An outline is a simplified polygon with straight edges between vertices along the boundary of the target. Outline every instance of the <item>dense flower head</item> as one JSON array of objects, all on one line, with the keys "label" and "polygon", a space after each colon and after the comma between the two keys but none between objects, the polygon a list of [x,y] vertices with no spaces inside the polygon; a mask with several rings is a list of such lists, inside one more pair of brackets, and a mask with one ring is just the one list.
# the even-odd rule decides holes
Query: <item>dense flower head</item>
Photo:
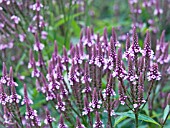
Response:
[{"label": "dense flower head", "polygon": [[11,95],[9,97],[9,103],[19,103],[19,102],[21,98],[21,96],[17,94],[14,86],[12,86],[11,89]]},{"label": "dense flower head", "polygon": [[122,59],[121,61],[122,57],[122,49],[120,48],[119,47],[116,61],[116,69],[113,73],[113,77],[116,77],[117,75],[118,79],[126,79],[127,75],[127,73],[123,67],[122,64]]},{"label": "dense flower head", "polygon": [[68,77],[70,78],[68,78],[70,83],[70,85],[74,85],[75,82],[79,82],[78,75],[79,77],[79,72],[75,70],[77,69],[76,65],[73,64],[71,67],[69,74],[69,76]]},{"label": "dense flower head", "polygon": [[11,15],[11,20],[13,20],[15,24],[18,24],[20,22],[20,18],[14,15],[12,17]]},{"label": "dense flower head", "polygon": [[4,91],[3,84],[2,86],[0,82],[0,103],[3,105],[7,105],[5,104],[9,101],[9,97]]},{"label": "dense flower head", "polygon": [[93,93],[92,102],[89,103],[89,107],[90,106],[94,109],[100,109],[102,104],[102,101],[98,99],[98,95],[96,91],[97,91],[96,88],[94,88]]},{"label": "dense flower head", "polygon": [[6,84],[9,79],[9,76],[7,75],[7,71],[5,63],[3,62],[2,76],[0,80],[1,85],[2,84]]},{"label": "dense flower head", "polygon": [[117,36],[114,28],[112,28],[112,33],[111,37],[113,40],[115,47],[120,47],[121,45],[119,41],[117,40]]},{"label": "dense flower head", "polygon": [[64,125],[64,120],[62,116],[62,115],[61,113],[60,118],[58,128],[68,128],[68,127],[65,123]]},{"label": "dense flower head", "polygon": [[158,70],[158,64],[154,63],[153,63],[149,70],[149,72],[147,74],[148,81],[155,80],[160,80],[161,79],[161,75],[159,71]]},{"label": "dense flower head", "polygon": [[66,109],[66,108],[65,104],[66,106],[65,102],[63,102],[60,96],[60,95],[57,96],[58,102],[56,106],[56,109],[59,109],[61,111],[65,111]]},{"label": "dense flower head", "polygon": [[92,30],[91,28],[87,27],[85,32],[87,33],[85,35],[82,39],[82,40],[84,43],[83,42],[84,46],[92,47],[93,44],[95,44],[96,36],[97,35],[93,35]]},{"label": "dense flower head", "polygon": [[24,84],[24,97],[21,103],[21,105],[28,104],[33,104],[33,101],[30,99],[28,97],[26,84]]},{"label": "dense flower head", "polygon": [[127,97],[124,93],[123,88],[121,83],[120,81],[118,86],[119,88],[118,92],[119,94],[119,101],[120,101],[122,105],[124,105],[127,98]]},{"label": "dense flower head", "polygon": [[103,123],[100,119],[100,117],[98,112],[96,112],[96,120],[94,124],[93,125],[94,128],[104,128],[104,124]]},{"label": "dense flower head", "polygon": [[141,49],[138,43],[138,36],[136,31],[136,27],[134,25],[133,30],[133,34],[132,38],[133,36],[132,43],[131,47],[130,47],[128,52],[130,53],[130,56],[134,57],[137,53],[141,52]]},{"label": "dense flower head", "polygon": [[104,63],[104,59],[102,53],[102,49],[100,44],[97,44],[96,48],[97,46],[97,56],[96,56],[94,64],[100,68],[101,67],[103,67],[105,62]]},{"label": "dense flower head", "polygon": [[108,97],[112,96],[115,96],[116,94],[114,90],[113,91],[112,83],[113,81],[112,80],[113,78],[111,74],[109,77],[109,80],[106,86],[106,89],[103,90],[103,97],[106,101],[106,97],[110,96]]},{"label": "dense flower head", "polygon": [[84,99],[84,106],[83,110],[82,115],[86,115],[90,114],[93,110],[89,105],[87,98],[86,96]]},{"label": "dense flower head", "polygon": [[33,9],[32,10],[40,11],[40,10],[43,6],[40,2],[40,0],[36,0],[36,3],[33,5],[29,7]]},{"label": "dense flower head", "polygon": [[83,84],[88,83],[90,83],[92,79],[90,77],[89,72],[88,63],[86,62],[84,71],[84,75],[81,79],[81,80]]},{"label": "dense flower head", "polygon": [[170,62],[170,55],[168,53],[169,48],[169,44],[167,43],[161,43],[160,48],[162,44],[162,49],[157,49],[158,54],[159,52],[159,57],[156,57],[156,61],[161,64],[168,63]]},{"label": "dense flower head", "polygon": [[46,117],[44,121],[45,124],[50,124],[55,121],[56,121],[55,118],[51,117],[48,109],[46,109]]},{"label": "dense flower head", "polygon": [[86,127],[82,124],[81,123],[79,118],[77,116],[76,123],[77,121],[76,126],[76,128],[84,128]]},{"label": "dense flower head", "polygon": [[38,40],[38,36],[39,35],[35,34],[35,39],[34,50],[36,51],[40,51],[44,49],[44,44],[40,43],[39,38]]},{"label": "dense flower head", "polygon": [[31,120],[32,125],[35,126],[36,125],[37,126],[41,126],[41,123],[37,116],[38,116],[37,113],[37,111],[32,109],[27,103],[26,105],[26,109],[27,107],[25,114],[25,119],[27,120]]},{"label": "dense flower head", "polygon": [[150,43],[151,45],[150,34],[148,30],[146,36],[144,43],[144,48],[142,52],[143,56],[145,56],[151,59],[153,58],[153,51],[151,49]]}]

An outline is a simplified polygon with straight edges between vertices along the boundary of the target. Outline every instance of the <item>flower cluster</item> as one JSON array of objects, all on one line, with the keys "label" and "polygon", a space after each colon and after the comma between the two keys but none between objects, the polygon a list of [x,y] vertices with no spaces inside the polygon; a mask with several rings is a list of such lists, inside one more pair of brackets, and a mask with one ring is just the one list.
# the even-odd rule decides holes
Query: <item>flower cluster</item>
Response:
[{"label": "flower cluster", "polygon": [[148,74],[147,72],[147,77],[149,81],[154,80],[160,80],[161,79],[161,75],[159,71],[158,70],[158,65],[156,63],[152,64],[152,66],[150,68]]},{"label": "flower cluster", "polygon": [[[148,101],[153,84],[160,80],[161,76],[158,64],[160,64],[156,58],[160,58],[161,54],[165,60],[169,54],[161,49],[157,49],[160,53],[159,55],[155,55],[155,58],[151,46],[151,38],[148,30],[147,32],[143,49],[139,46],[137,30],[134,25],[132,33],[132,40],[130,40],[130,34],[127,35],[125,52],[118,40],[114,28],[112,28],[112,33],[109,39],[106,28],[104,30],[103,36],[97,35],[97,37],[89,27],[82,32],[79,43],[75,45],[70,44],[70,50],[66,50],[64,46],[62,55],[59,54],[57,43],[55,40],[54,45],[54,50],[48,62],[46,60],[43,56],[44,45],[40,41],[40,36],[36,33],[34,33],[35,44],[33,46],[34,51],[30,49],[28,68],[32,72],[32,76],[36,81],[36,87],[38,95],[41,95],[44,100],[44,107],[49,107],[45,109],[46,114],[40,119],[37,113],[41,112],[33,109],[33,102],[29,97],[26,84],[24,84],[24,94],[21,105],[26,105],[26,111],[25,115],[26,123],[29,127],[33,126],[37,127],[41,126],[41,119],[44,117],[43,121],[48,126],[52,127],[54,122],[59,122],[57,127],[62,128],[73,127],[82,128],[89,127],[100,128],[104,127],[104,124],[100,118],[100,115],[107,111],[108,119],[107,126],[113,126],[112,121],[113,116],[116,115],[116,107],[120,104],[130,109],[134,112],[138,112]],[[4,106],[8,108],[8,105],[16,105],[17,112],[19,110],[19,105],[21,97],[17,93],[17,84],[14,80],[13,71],[11,67],[8,75],[5,64],[3,64],[3,70],[0,85],[1,89],[0,98],[0,103]],[[60,118],[59,121],[55,120],[48,110],[50,108],[53,112],[53,110],[60,114]],[[39,9],[33,9],[38,12],[39,12],[41,8],[40,1],[38,0],[35,6]],[[160,42],[160,47],[164,47],[164,50],[168,50],[168,45]],[[17,113],[20,118],[21,125],[25,123],[22,119],[23,117],[19,113]],[[70,115],[76,115],[77,120],[74,124],[74,118],[70,118]],[[145,100],[144,89],[148,90],[148,94]],[[143,84],[145,83],[151,84],[149,89]],[[92,122],[94,113],[96,116],[96,121]],[[118,91],[118,97],[115,96]],[[10,92],[6,92],[9,88]],[[169,65],[167,65],[168,69]]]}]

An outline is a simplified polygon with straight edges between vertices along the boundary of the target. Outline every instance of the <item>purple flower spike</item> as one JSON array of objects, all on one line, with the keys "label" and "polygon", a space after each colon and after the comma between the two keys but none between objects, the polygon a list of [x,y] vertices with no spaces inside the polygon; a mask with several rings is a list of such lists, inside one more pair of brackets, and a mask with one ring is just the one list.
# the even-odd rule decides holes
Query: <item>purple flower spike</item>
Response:
[{"label": "purple flower spike", "polygon": [[96,56],[94,64],[99,67],[99,68],[104,66],[105,63],[104,60],[102,52],[101,44],[99,43],[98,42],[97,49],[97,56]]},{"label": "purple flower spike", "polygon": [[15,24],[19,24],[20,20],[20,18],[18,16],[14,15],[12,16],[11,17],[11,21],[12,19]]},{"label": "purple flower spike", "polygon": [[65,104],[66,106],[65,102],[63,102],[59,94],[57,97],[58,102],[56,106],[56,109],[59,109],[61,111],[65,111],[66,109]]},{"label": "purple flower spike", "polygon": [[95,43],[92,35],[91,34],[91,29],[88,27],[86,30],[87,37],[84,41],[84,46],[93,47],[91,46]]},{"label": "purple flower spike", "polygon": [[70,85],[74,85],[75,82],[79,82],[78,76],[76,76],[80,74],[76,71],[76,67],[73,62],[73,66],[72,64],[71,69],[68,75],[70,75],[68,77],[70,84]]},{"label": "purple flower spike", "polygon": [[46,117],[44,121],[45,124],[52,124],[52,122],[56,121],[55,118],[51,117],[48,109],[46,107]]},{"label": "purple flower spike", "polygon": [[139,58],[139,63],[138,61],[139,69],[139,71],[138,69],[139,73],[144,71],[144,57],[143,56]]},{"label": "purple flower spike", "polygon": [[34,50],[37,51],[42,51],[44,47],[44,44],[40,43],[39,38],[38,40],[38,36],[39,35],[35,34],[35,39]]},{"label": "purple flower spike", "polygon": [[82,124],[81,123],[79,117],[77,117],[76,120],[77,123],[75,124],[77,124],[76,127],[77,128],[84,128],[86,127]]},{"label": "purple flower spike", "polygon": [[126,100],[127,96],[125,96],[122,85],[121,86],[121,82],[120,81],[118,87],[119,87],[118,91],[119,95],[119,101],[120,101],[122,105],[124,105]]},{"label": "purple flower spike", "polygon": [[105,27],[104,29],[103,36],[100,38],[99,34],[98,37],[97,44],[100,43],[100,39],[102,42],[101,44],[102,50],[103,53],[107,51],[103,50],[108,48],[108,39],[107,28]]},{"label": "purple flower spike", "polygon": [[42,55],[39,53],[38,54],[38,62],[36,62],[36,66],[40,67],[44,66],[44,63]]},{"label": "purple flower spike", "polygon": [[116,77],[117,75],[118,79],[126,79],[127,75],[126,77],[127,73],[124,69],[122,65],[122,49],[120,48],[119,47],[117,56],[116,61],[116,69],[114,73],[113,71],[113,75],[112,73],[113,77]]},{"label": "purple flower spike", "polygon": [[89,56],[90,59],[89,62],[90,65],[95,63],[95,59],[97,55],[96,45],[93,45],[92,50],[93,48],[92,52],[92,56]]},{"label": "purple flower spike", "polygon": [[82,60],[80,57],[80,55],[78,45],[76,45],[75,50],[75,55],[73,59],[74,59],[74,63],[77,64],[82,64],[83,61]]},{"label": "purple flower spike", "polygon": [[9,101],[9,97],[4,91],[3,85],[0,83],[0,103],[3,105],[7,105],[5,104]]},{"label": "purple flower spike", "polygon": [[145,58],[149,58],[152,59],[153,58],[153,54],[154,54],[152,50],[150,44],[151,46],[150,34],[148,30],[146,36],[144,43],[144,48],[142,52],[143,56],[147,57]]},{"label": "purple flower spike", "polygon": [[84,70],[85,73],[81,80],[83,84],[87,85],[86,86],[85,89],[82,90],[83,93],[87,93],[91,92],[91,88],[90,85],[91,79],[89,75],[88,63],[86,61],[85,68],[85,72]]},{"label": "purple flower spike", "polygon": [[161,48],[162,52],[162,53],[157,60],[157,62],[161,64],[168,63],[170,60],[170,56],[168,52],[169,48],[169,44],[168,43],[164,43],[163,48],[164,46],[163,51]]},{"label": "purple flower spike", "polygon": [[5,84],[7,83],[8,79],[9,79],[7,75],[7,71],[5,63],[3,62],[2,76],[0,80],[0,83]]},{"label": "purple flower spike", "polygon": [[90,114],[93,110],[89,105],[87,97],[85,97],[84,100],[84,106],[83,110],[82,115],[86,115]]},{"label": "purple flower spike", "polygon": [[136,74],[135,76],[133,62],[131,56],[129,56],[128,61],[128,75],[127,79],[131,82],[133,82],[133,84],[136,84],[136,81],[138,78]]},{"label": "purple flower spike", "polygon": [[92,102],[90,102],[89,106],[90,106],[94,109],[100,109],[101,107],[102,101],[100,100],[98,100],[98,95],[96,91],[97,91],[95,87],[94,89],[92,98]]},{"label": "purple flower spike", "polygon": [[115,48],[115,44],[112,37],[110,39],[110,47],[108,47],[108,59],[105,59],[104,63],[105,62],[104,70],[105,69],[107,69],[111,70],[115,68],[116,66],[116,55]]},{"label": "purple flower spike", "polygon": [[37,113],[37,111],[32,109],[29,105],[29,104],[26,103],[26,107],[25,118],[26,120],[30,120],[33,126],[41,126],[40,120],[39,120],[37,116],[38,116]]},{"label": "purple flower spike", "polygon": [[124,58],[128,59],[129,55],[131,54],[129,50],[130,46],[130,37],[128,33],[127,32],[126,41],[126,51],[123,55],[123,59]]},{"label": "purple flower spike", "polygon": [[112,57],[115,67],[116,66],[115,61],[116,63],[116,52],[115,43],[112,37],[110,39],[110,57]]},{"label": "purple flower spike", "polygon": [[30,49],[29,54],[29,59],[28,68],[33,68],[33,61],[34,59],[32,49]]},{"label": "purple flower spike", "polygon": [[89,82],[90,84],[91,80],[91,77],[90,79],[89,72],[88,63],[86,61],[85,66],[84,75],[81,80],[82,80],[82,83],[86,83]]},{"label": "purple flower spike", "polygon": [[115,96],[116,94],[114,90],[111,88],[113,88],[112,85],[113,79],[112,81],[113,78],[111,74],[109,77],[109,81],[108,81],[106,89],[103,90],[103,94],[104,92],[103,97],[106,101],[106,97]]},{"label": "purple flower spike", "polygon": [[163,13],[163,9],[160,8],[160,5],[159,0],[156,0],[156,9],[154,11],[154,15],[159,16]]},{"label": "purple flower spike", "polygon": [[68,56],[65,46],[63,46],[63,54],[62,58],[61,63],[66,65],[71,61],[68,57]]},{"label": "purple flower spike", "polygon": [[33,101],[30,99],[28,97],[26,84],[24,84],[24,97],[21,103],[21,105],[28,104],[33,104]]},{"label": "purple flower spike", "polygon": [[159,71],[158,70],[158,64],[154,63],[153,63],[149,70],[149,72],[147,74],[148,81],[155,80],[160,80],[161,79],[161,75]]},{"label": "purple flower spike", "polygon": [[7,83],[7,86],[18,86],[18,85],[15,81],[14,83],[13,76],[13,69],[14,68],[10,67],[9,79]]},{"label": "purple flower spike", "polygon": [[68,127],[65,123],[64,125],[64,120],[62,116],[62,115],[61,113],[60,118],[58,128],[68,128]]},{"label": "purple flower spike", "polygon": [[132,45],[129,49],[129,52],[130,56],[134,57],[137,53],[141,52],[141,49],[138,43],[138,36],[136,31],[136,27],[134,25],[133,30],[133,36]]},{"label": "purple flower spike", "polygon": [[97,111],[96,113],[96,120],[93,126],[93,128],[104,128],[104,124],[103,123],[100,119],[99,113]]},{"label": "purple flower spike", "polygon": [[36,0],[36,3],[35,4],[31,6],[32,10],[36,11],[40,11],[43,6],[40,2],[40,0]]},{"label": "purple flower spike", "polygon": [[121,45],[117,39],[116,33],[114,28],[112,28],[112,36],[111,36],[113,40],[113,42],[116,44],[114,45],[120,47]]},{"label": "purple flower spike", "polygon": [[15,86],[12,86],[11,89],[11,94],[9,98],[9,102],[12,103],[19,103],[19,102],[21,98],[21,96],[16,93],[16,91]]},{"label": "purple flower spike", "polygon": [[60,95],[62,99],[63,97],[67,99],[68,97],[68,93],[67,89],[65,89],[63,84],[60,84]]},{"label": "purple flower spike", "polygon": [[32,61],[33,65],[33,70],[31,74],[32,77],[40,77],[40,71],[37,69],[36,64],[34,59],[34,57]]},{"label": "purple flower spike", "polygon": [[51,91],[53,90],[50,90],[46,80],[43,74],[41,74],[42,82],[44,86],[42,88],[42,92],[45,93],[46,93],[46,99],[47,101],[52,100],[56,97],[55,96],[53,92]]}]

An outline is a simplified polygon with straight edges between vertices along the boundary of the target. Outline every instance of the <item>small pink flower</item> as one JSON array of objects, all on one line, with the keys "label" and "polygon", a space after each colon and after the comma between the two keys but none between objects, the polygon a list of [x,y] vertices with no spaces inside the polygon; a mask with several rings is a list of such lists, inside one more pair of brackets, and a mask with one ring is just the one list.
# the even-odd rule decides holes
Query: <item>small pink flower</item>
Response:
[{"label": "small pink flower", "polygon": [[18,24],[20,22],[20,18],[14,15],[12,17],[11,15],[11,20],[13,20],[15,24]]}]

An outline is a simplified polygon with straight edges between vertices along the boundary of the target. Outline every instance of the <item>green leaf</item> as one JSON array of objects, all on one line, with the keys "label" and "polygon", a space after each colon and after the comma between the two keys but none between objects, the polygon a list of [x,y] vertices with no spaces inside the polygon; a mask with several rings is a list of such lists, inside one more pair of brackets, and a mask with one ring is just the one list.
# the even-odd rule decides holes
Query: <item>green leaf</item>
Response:
[{"label": "green leaf", "polygon": [[[121,119],[121,121],[118,120],[119,122],[117,123],[116,126],[118,123],[124,120],[123,119],[125,119],[125,117],[129,117],[135,119],[135,116],[134,113],[132,111],[128,111],[128,112],[116,113],[116,115],[120,115],[121,117],[120,119]],[[145,121],[146,122],[152,123],[157,125],[160,126],[160,124],[151,118],[150,117],[143,114],[139,114],[139,120]],[[122,119],[121,118],[122,118]]]},{"label": "green leaf", "polygon": [[[61,15],[61,19],[57,21],[57,22],[54,27],[55,28],[56,28],[65,23],[68,22],[68,21],[69,20],[67,16],[65,20],[63,15],[62,17]],[[77,13],[73,15],[72,16],[73,19],[77,17],[82,15],[84,13],[81,12],[79,13]],[[70,17],[70,19],[71,19],[71,18]]]},{"label": "green leaf", "polygon": [[168,104],[164,110],[163,118],[164,122],[166,118],[167,117],[170,110],[170,106]]},{"label": "green leaf", "polygon": [[159,126],[162,126],[160,124],[150,117],[143,114],[139,114],[139,120],[140,120],[151,123],[155,124]]},{"label": "green leaf", "polygon": [[114,127],[115,127],[121,122],[127,118],[127,116],[119,116],[121,117],[117,117],[115,120],[115,122]]}]

